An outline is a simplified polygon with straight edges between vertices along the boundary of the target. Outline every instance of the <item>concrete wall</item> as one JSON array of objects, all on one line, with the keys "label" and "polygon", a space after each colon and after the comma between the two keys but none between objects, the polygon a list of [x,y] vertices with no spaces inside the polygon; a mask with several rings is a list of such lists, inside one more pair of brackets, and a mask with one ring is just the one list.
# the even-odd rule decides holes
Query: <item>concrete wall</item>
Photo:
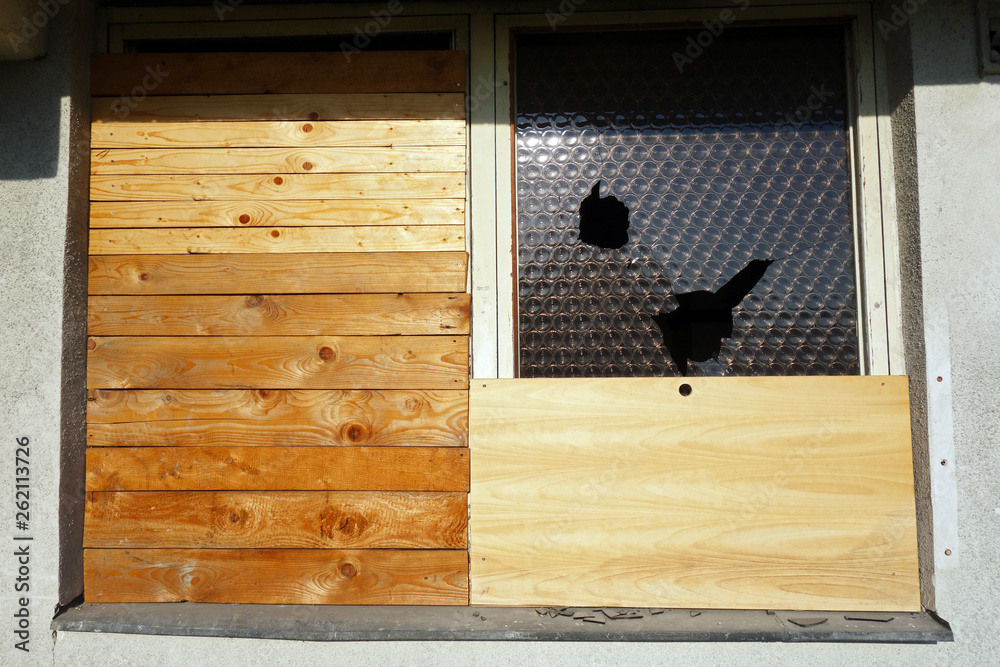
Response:
[{"label": "concrete wall", "polygon": [[[79,430],[82,396],[84,229],[80,194],[86,177],[74,160],[85,154],[86,77],[73,53],[87,52],[88,12],[63,7],[49,26],[49,57],[37,62],[0,64],[0,225],[5,241],[0,248],[0,381],[5,389],[0,404],[1,436],[7,455],[0,463],[0,488],[7,501],[2,521],[12,522],[15,437],[31,438],[31,530],[0,529],[0,664],[202,664],[224,659],[227,664],[540,664],[771,664],[996,664],[1000,657],[1000,406],[1000,352],[993,336],[1000,317],[1000,76],[983,82],[978,75],[976,28],[970,3],[957,0],[925,0],[900,30],[888,33],[886,43],[891,79],[897,196],[900,219],[908,369],[913,378],[917,458],[926,551],[921,557],[933,595],[926,599],[954,626],[957,642],[938,646],[444,643],[314,643],[49,632],[48,623],[58,602],[72,599],[79,590],[78,565],[72,557],[59,561],[59,515],[74,517],[79,496],[78,455],[84,439]],[[17,569],[13,535],[31,535],[31,653],[13,649],[17,596],[11,591]],[[66,542],[79,541],[79,526],[71,520],[61,525]],[[881,9],[891,15],[891,1]]]}]

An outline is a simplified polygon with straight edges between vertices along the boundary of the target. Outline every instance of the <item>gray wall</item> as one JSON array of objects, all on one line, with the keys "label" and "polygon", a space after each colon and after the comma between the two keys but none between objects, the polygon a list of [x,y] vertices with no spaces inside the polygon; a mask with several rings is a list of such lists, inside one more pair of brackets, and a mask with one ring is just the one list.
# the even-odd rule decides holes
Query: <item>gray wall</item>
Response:
[{"label": "gray wall", "polygon": [[[14,651],[11,621],[16,601],[9,588],[17,570],[10,546],[0,548],[0,664],[197,664],[223,656],[231,664],[389,663],[450,665],[558,662],[562,664],[672,663],[757,665],[778,662],[813,664],[996,664],[1000,658],[1000,456],[998,445],[1000,352],[990,335],[1000,321],[1000,76],[984,81],[978,75],[976,28],[970,3],[957,0],[926,0],[901,31],[890,33],[886,44],[889,62],[901,237],[908,367],[914,390],[915,434],[925,550],[922,560],[932,604],[955,628],[956,642],[939,646],[441,643],[314,643],[63,633],[54,636],[47,627],[56,605],[78,594],[79,572],[75,557],[60,564],[58,515],[74,517],[80,495],[79,452],[84,440],[79,428],[82,393],[84,238],[85,163],[71,165],[71,156],[85,156],[86,72],[71,53],[87,51],[87,13],[64,8],[50,26],[50,56],[38,62],[0,64],[0,225],[5,241],[0,248],[0,302],[4,334],[0,338],[0,421],[7,457],[0,466],[0,489],[12,496],[14,437],[31,437],[32,495],[31,654]],[[79,544],[79,524],[63,521],[63,539]],[[9,546],[13,528],[6,529],[0,539]],[[3,520],[13,520],[10,504]]]}]

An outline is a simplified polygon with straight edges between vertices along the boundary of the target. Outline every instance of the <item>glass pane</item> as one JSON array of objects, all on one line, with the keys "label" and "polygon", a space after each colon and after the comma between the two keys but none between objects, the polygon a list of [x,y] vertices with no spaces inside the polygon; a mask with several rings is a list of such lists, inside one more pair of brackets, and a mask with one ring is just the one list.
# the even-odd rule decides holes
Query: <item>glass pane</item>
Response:
[{"label": "glass pane", "polygon": [[839,375],[859,373],[843,31],[839,25],[789,28],[730,28],[710,42],[696,31],[677,30],[521,35],[516,40],[516,159],[520,377],[677,375],[685,364],[687,375]]}]

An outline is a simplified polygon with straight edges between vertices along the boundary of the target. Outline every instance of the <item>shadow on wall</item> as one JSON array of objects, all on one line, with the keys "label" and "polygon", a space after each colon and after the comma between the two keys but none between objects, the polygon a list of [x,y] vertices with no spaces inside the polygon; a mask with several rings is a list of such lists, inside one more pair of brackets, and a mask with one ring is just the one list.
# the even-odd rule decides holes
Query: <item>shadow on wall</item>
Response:
[{"label": "shadow on wall", "polygon": [[69,93],[69,75],[64,60],[50,55],[40,60],[0,62],[0,176],[0,180],[29,180],[56,177],[59,160],[62,101]]}]

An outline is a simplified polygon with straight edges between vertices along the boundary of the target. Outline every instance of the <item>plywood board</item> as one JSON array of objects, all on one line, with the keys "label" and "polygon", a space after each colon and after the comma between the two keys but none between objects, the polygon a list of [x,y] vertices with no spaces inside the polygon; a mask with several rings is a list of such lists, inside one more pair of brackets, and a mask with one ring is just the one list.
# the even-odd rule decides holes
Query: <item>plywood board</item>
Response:
[{"label": "plywood board", "polygon": [[91,66],[91,92],[93,96],[131,97],[136,87],[144,93],[152,89],[158,95],[344,93],[464,92],[466,76],[464,51],[360,51],[345,59],[343,52],[308,53],[179,53],[93,54]]},{"label": "plywood board", "polygon": [[468,492],[468,451],[462,448],[390,447],[234,447],[166,447],[88,448],[86,458],[86,490],[91,491],[214,491],[218,490],[403,491]]},{"label": "plywood board", "polygon": [[356,336],[350,337],[310,336],[179,337],[138,336],[134,337],[90,337],[88,341],[87,388],[130,389],[174,388],[183,389],[459,389],[468,387],[468,338],[459,336]]},{"label": "plywood board", "polygon": [[368,492],[235,491],[195,492],[91,492],[87,494],[85,510],[84,548],[294,548],[361,549],[367,548],[466,549],[467,498],[464,493]]},{"label": "plywood board", "polygon": [[91,118],[93,122],[119,122],[126,119],[134,122],[159,121],[299,120],[304,121],[330,120],[413,119],[465,119],[465,96],[460,93],[410,93],[376,94],[357,93],[353,94],[291,94],[148,96],[139,104],[130,106],[120,98],[93,98]]},{"label": "plywood board", "polygon": [[90,256],[88,293],[104,295],[278,294],[299,293],[457,292],[465,290],[467,254],[463,252],[345,253],[202,255],[136,255]]},{"label": "plywood board", "polygon": [[[471,389],[470,442],[473,466],[470,516],[471,604],[911,611],[920,609],[908,394],[906,377],[764,377],[758,378],[534,379],[473,381]],[[693,390],[686,397],[678,390],[683,383]]]},{"label": "plywood board", "polygon": [[466,294],[450,293],[416,293],[412,294],[366,294],[330,295],[324,294],[160,296],[117,296],[95,295],[88,298],[88,333],[95,336],[150,335],[172,336],[295,335],[403,335],[468,334],[470,297]]},{"label": "plywood board", "polygon": [[115,202],[92,202],[90,209],[90,228],[227,227],[282,226],[326,227],[364,225],[462,225],[465,220],[465,203],[463,199],[365,200],[321,200],[215,202],[211,201]]},{"label": "plywood board", "polygon": [[359,391],[268,390],[89,390],[87,405],[87,444],[92,447],[183,446],[406,446],[467,447],[468,395],[465,391]]},{"label": "plywood board", "polygon": [[132,602],[184,602],[278,604],[309,604],[464,605],[468,603],[468,569],[467,552],[463,550],[404,550],[238,549],[173,550],[159,549],[86,549],[84,555],[85,601],[93,603]]}]

